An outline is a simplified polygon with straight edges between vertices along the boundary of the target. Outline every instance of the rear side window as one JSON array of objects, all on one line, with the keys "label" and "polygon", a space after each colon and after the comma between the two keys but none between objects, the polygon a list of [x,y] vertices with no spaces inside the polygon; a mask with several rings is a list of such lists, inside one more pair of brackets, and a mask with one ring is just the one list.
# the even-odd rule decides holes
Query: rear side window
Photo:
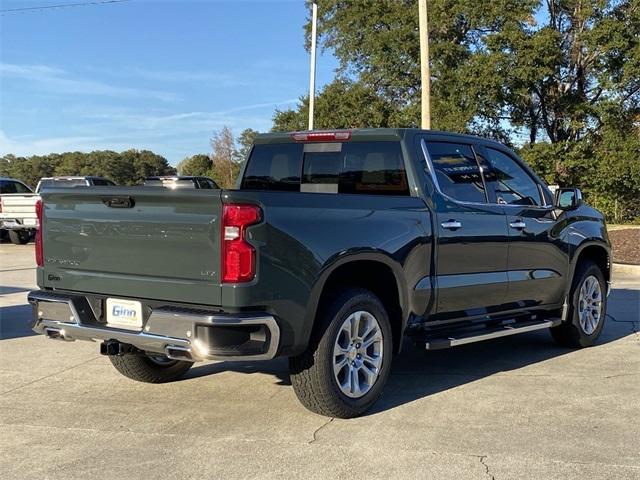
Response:
[{"label": "rear side window", "polygon": [[470,145],[444,142],[427,142],[427,149],[434,168],[437,181],[442,192],[454,199],[461,201],[480,203],[486,202],[485,189],[481,172],[473,151]]},{"label": "rear side window", "polygon": [[93,178],[93,185],[96,186],[112,186],[115,184],[114,183],[108,180],[99,178],[95,178],[94,180]]},{"label": "rear side window", "polygon": [[490,148],[485,148],[487,160],[492,170],[485,175],[489,188],[494,188],[496,197],[498,203],[503,204],[526,205],[541,205],[540,191],[537,184],[524,168],[508,155],[498,150]]},{"label": "rear side window", "polygon": [[0,180],[0,194],[16,194],[14,193],[22,194],[31,193],[30,189],[21,183],[9,180]]},{"label": "rear side window", "polygon": [[[389,195],[408,195],[409,191],[400,142],[347,142],[343,143],[320,143],[268,145],[258,145],[254,147],[241,188],[266,189],[262,185],[279,187],[270,189],[322,193],[335,193]],[[291,173],[295,167],[300,168],[297,178],[292,174],[287,178],[287,182],[278,181],[273,175],[263,175],[267,171],[286,171],[288,166]],[[283,155],[285,147],[298,147],[297,152],[299,156],[297,161],[289,157],[286,163],[283,159],[278,162],[278,154]],[[253,165],[255,152],[260,163],[262,176],[255,174],[259,169]],[[265,156],[261,151],[265,147],[272,147],[274,151]],[[267,183],[262,179],[266,177]]]},{"label": "rear side window", "polygon": [[210,185],[205,178],[198,178],[197,181],[198,185],[200,189],[211,189],[211,187]]}]

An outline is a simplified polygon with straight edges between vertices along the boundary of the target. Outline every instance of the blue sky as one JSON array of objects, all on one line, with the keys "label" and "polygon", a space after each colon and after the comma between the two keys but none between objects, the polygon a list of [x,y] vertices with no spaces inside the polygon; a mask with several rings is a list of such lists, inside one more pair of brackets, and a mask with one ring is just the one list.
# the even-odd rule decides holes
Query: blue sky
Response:
[{"label": "blue sky", "polygon": [[[173,165],[186,156],[209,151],[209,140],[213,131],[227,125],[237,134],[246,127],[268,131],[274,110],[293,106],[299,96],[308,90],[309,55],[304,49],[303,27],[307,14],[303,1],[157,1],[131,0],[123,3],[4,13],[0,20],[0,154],[12,153],[25,155],[78,150],[113,149],[118,151],[130,148],[149,149],[166,156]],[[317,82],[318,87],[332,80],[337,63],[330,53],[319,52]],[[56,0],[9,1],[1,0],[0,10],[81,2],[84,0]]]}]

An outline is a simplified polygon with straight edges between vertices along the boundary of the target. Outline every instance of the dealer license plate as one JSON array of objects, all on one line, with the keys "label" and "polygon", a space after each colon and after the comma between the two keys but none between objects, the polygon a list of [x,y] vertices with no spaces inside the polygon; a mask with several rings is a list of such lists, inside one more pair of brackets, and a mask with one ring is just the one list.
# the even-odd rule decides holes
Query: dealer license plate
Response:
[{"label": "dealer license plate", "polygon": [[109,298],[106,301],[106,312],[107,324],[112,327],[136,330],[141,330],[143,323],[142,307],[141,302],[121,299]]}]

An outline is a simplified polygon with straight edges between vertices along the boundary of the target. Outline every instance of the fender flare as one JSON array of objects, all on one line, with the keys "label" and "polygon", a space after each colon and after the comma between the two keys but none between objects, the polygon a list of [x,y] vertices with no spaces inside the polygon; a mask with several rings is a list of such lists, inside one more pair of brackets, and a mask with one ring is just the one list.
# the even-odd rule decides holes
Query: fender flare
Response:
[{"label": "fender flare", "polygon": [[606,253],[609,265],[610,265],[608,275],[607,282],[609,282],[611,277],[611,249],[608,244],[602,241],[587,239],[580,243],[575,249],[570,258],[568,276],[567,286],[565,294],[569,295],[578,263],[578,260],[585,249],[589,247],[597,247],[601,249]]},{"label": "fender flare", "polygon": [[301,338],[301,343],[307,346],[314,327],[321,296],[325,288],[328,279],[335,270],[347,264],[362,261],[376,262],[390,268],[395,278],[400,308],[402,313],[401,324],[401,337],[395,342],[398,347],[402,344],[402,340],[409,315],[409,293],[406,284],[402,265],[392,258],[390,254],[382,250],[370,249],[360,250],[353,252],[342,252],[328,259],[323,266],[311,290],[307,305]]}]

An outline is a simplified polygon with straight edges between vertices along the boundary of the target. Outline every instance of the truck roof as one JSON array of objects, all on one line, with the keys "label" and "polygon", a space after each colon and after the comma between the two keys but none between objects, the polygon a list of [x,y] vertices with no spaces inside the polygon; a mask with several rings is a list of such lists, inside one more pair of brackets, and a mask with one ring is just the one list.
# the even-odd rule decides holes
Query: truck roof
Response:
[{"label": "truck roof", "polygon": [[43,177],[39,180],[74,180],[95,179],[106,179],[106,177],[102,177],[93,175],[89,175],[87,176],[59,176],[47,177]]},{"label": "truck roof", "polygon": [[[418,134],[436,137],[452,137],[469,140],[476,142],[479,140],[501,146],[501,143],[493,139],[466,134],[452,132],[433,130],[426,130],[415,128],[367,128],[365,129],[348,129],[320,130],[293,132],[278,132],[266,133],[257,135],[254,141],[255,144],[284,143],[292,143],[296,141],[293,137],[294,134],[313,134],[350,133],[350,139],[356,141],[388,141],[401,140],[407,137]],[[333,140],[326,140],[329,142]]]}]

